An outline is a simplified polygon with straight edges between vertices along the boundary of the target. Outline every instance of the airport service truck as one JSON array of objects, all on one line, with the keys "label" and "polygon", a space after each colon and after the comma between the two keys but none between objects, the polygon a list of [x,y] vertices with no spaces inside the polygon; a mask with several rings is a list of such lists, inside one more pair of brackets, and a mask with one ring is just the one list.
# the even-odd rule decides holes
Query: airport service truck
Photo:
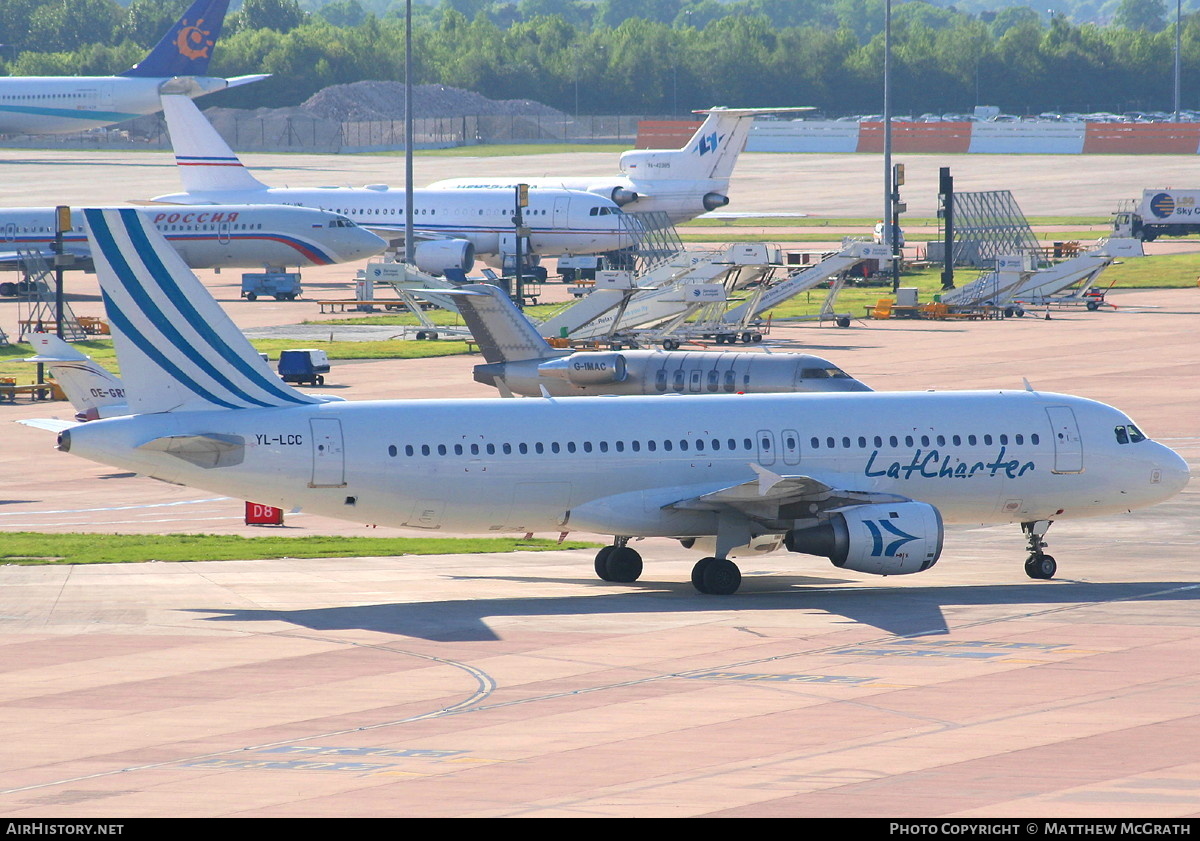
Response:
[{"label": "airport service truck", "polygon": [[1114,215],[1113,236],[1119,238],[1135,238],[1149,243],[1161,236],[1184,236],[1200,232],[1200,189],[1164,189],[1146,189],[1141,199],[1123,202]]}]

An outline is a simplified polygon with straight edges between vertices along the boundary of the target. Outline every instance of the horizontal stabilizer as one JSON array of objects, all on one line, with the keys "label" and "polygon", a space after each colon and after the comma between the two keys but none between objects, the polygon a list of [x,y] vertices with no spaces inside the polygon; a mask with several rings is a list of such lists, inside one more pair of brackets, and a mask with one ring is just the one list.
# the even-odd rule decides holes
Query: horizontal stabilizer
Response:
[{"label": "horizontal stabilizer", "polygon": [[58,433],[78,425],[78,421],[70,421],[58,419],[22,419],[15,422],[29,427],[41,429],[52,432]]}]

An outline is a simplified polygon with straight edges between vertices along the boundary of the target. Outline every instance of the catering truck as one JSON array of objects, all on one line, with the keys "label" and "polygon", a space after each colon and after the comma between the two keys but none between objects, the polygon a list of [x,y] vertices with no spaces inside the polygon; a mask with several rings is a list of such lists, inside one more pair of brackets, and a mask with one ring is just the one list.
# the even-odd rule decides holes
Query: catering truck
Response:
[{"label": "catering truck", "polygon": [[1121,238],[1135,238],[1149,243],[1161,236],[1184,236],[1200,232],[1200,189],[1163,189],[1146,189],[1141,199],[1123,202],[1114,215],[1113,236]]}]

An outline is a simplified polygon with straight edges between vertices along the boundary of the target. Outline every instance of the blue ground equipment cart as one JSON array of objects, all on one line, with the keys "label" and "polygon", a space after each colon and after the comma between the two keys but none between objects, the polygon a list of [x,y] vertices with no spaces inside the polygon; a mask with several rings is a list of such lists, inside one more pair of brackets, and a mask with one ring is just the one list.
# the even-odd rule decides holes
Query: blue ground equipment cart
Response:
[{"label": "blue ground equipment cart", "polygon": [[280,376],[284,381],[290,383],[320,385],[325,384],[323,375],[331,370],[325,351],[312,349],[281,350],[277,369]]}]

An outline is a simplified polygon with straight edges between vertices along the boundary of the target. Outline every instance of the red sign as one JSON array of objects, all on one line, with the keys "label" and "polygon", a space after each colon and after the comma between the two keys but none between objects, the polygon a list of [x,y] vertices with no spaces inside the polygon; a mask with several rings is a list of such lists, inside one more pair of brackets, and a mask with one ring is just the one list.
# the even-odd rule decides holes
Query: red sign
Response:
[{"label": "red sign", "polygon": [[283,509],[251,502],[245,502],[245,525],[283,525]]}]

